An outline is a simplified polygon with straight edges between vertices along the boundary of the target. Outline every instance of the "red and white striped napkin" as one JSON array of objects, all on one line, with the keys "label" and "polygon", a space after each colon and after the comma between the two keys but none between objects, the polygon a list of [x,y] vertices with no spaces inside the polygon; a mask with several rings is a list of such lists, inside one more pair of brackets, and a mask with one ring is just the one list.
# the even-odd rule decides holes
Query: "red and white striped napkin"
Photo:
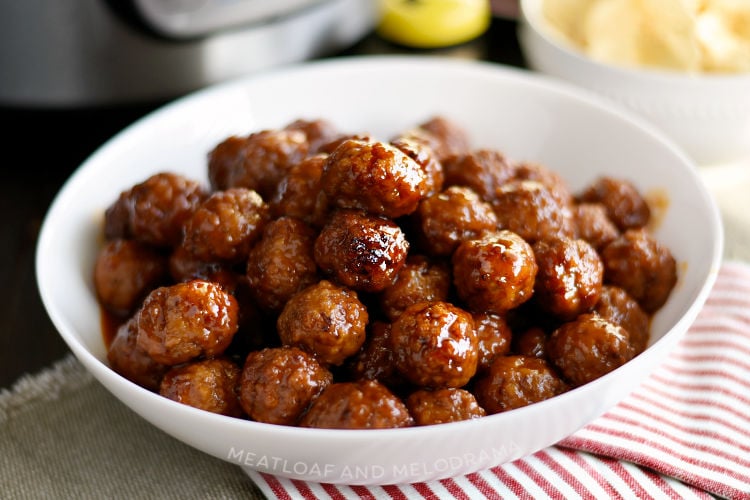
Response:
[{"label": "red and white striped napkin", "polygon": [[668,359],[640,388],[606,414],[556,445],[519,460],[484,471],[446,480],[406,485],[380,486],[347,486],[301,482],[261,473],[249,473],[269,498],[304,499],[329,498],[409,499],[414,498],[546,498],[559,499],[582,498],[711,498],[750,499],[750,266],[740,262],[726,262],[723,266],[705,306],[688,332]]}]

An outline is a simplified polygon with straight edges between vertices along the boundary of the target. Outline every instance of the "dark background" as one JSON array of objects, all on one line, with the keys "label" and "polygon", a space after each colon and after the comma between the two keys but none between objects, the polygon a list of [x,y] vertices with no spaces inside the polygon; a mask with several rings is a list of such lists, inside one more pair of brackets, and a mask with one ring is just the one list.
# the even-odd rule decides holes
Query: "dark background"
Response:
[{"label": "dark background", "polygon": [[[69,350],[51,323],[41,302],[36,283],[34,260],[38,233],[49,205],[66,180],[82,162],[100,146],[123,128],[167,102],[159,101],[82,109],[28,109],[0,103],[0,127],[3,139],[0,187],[0,240],[2,247],[0,258],[0,281],[3,291],[0,302],[0,388],[8,387],[23,374],[35,372],[64,356]],[[372,34],[338,54],[331,54],[326,57],[378,54],[417,54],[477,59],[521,67],[524,63],[516,40],[516,25],[515,20],[497,17],[483,36],[466,44],[445,49],[413,50],[391,44]]]}]

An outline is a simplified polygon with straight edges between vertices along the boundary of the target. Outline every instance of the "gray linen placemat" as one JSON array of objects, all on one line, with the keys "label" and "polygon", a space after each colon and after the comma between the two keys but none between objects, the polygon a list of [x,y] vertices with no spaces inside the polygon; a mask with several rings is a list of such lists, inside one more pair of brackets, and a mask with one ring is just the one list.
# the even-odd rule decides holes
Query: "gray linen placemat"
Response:
[{"label": "gray linen placemat", "polygon": [[24,376],[10,389],[0,391],[0,496],[4,499],[69,499],[212,498],[264,498],[255,485],[238,467],[205,454],[182,443],[153,426],[124,405],[95,380],[71,354],[39,374]]}]

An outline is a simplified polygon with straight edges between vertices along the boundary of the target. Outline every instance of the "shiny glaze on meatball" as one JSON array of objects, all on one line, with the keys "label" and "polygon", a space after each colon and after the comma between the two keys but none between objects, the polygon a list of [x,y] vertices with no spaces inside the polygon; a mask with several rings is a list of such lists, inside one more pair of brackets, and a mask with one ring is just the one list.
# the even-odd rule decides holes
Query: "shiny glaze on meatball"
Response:
[{"label": "shiny glaze on meatball", "polygon": [[426,174],[423,167],[395,146],[381,142],[369,142],[357,140],[347,140],[340,144],[329,156],[322,172],[321,185],[330,202],[340,208],[361,209],[373,214],[396,218],[413,212],[427,191]]},{"label": "shiny glaze on meatball", "polygon": [[497,218],[491,206],[480,199],[478,195],[468,187],[452,186],[442,192],[424,199],[420,204],[414,216],[419,246],[426,253],[433,256],[450,256],[460,243],[464,241],[477,238],[486,233],[496,230],[498,223]]},{"label": "shiny glaze on meatball", "polygon": [[606,208],[601,203],[581,203],[574,206],[573,211],[576,224],[576,237],[586,241],[599,251],[620,235],[620,231],[607,215]]},{"label": "shiny glaze on meatball", "polygon": [[164,376],[160,385],[159,394],[171,400],[210,412],[239,418],[242,412],[238,398],[237,390],[240,373],[239,367],[227,359],[208,359],[193,362],[171,368]]},{"label": "shiny glaze on meatball", "polygon": [[650,221],[650,208],[635,186],[628,180],[602,176],[585,189],[578,198],[582,202],[599,203],[604,206],[610,220],[622,231],[633,228],[644,227]]},{"label": "shiny glaze on meatball", "polygon": [[551,398],[566,391],[568,386],[555,372],[553,368],[543,359],[533,357],[512,355],[514,356],[502,356],[495,358],[487,374],[477,381],[474,388],[474,393],[480,405],[490,414],[498,413],[522,407]]},{"label": "shiny glaze on meatball", "polygon": [[247,262],[247,276],[250,292],[257,304],[268,311],[280,311],[290,298],[295,294],[318,280],[318,271],[313,255],[313,247],[317,234],[313,229],[300,220],[289,217],[280,217],[267,224],[259,241],[250,252]]},{"label": "shiny glaze on meatball", "polygon": [[446,186],[462,186],[470,188],[484,200],[489,201],[493,199],[497,190],[512,178],[514,170],[510,161],[500,151],[488,149],[481,149],[448,159],[444,166]]},{"label": "shiny glaze on meatball", "polygon": [[591,313],[582,315],[570,322],[564,324],[552,332],[546,346],[547,354],[552,363],[559,369],[563,377],[575,387],[594,380],[619,367],[632,358],[635,352],[627,331],[623,328],[608,321],[597,314]]},{"label": "shiny glaze on meatball", "polygon": [[170,365],[182,363],[201,356],[217,356],[227,348],[238,328],[238,308],[236,300],[219,285],[212,282],[193,280],[193,281],[157,288],[148,295],[137,314],[138,330],[137,345],[158,362]]},{"label": "shiny glaze on meatball", "polygon": [[572,319],[580,314],[590,311],[599,300],[603,279],[604,269],[600,258],[595,249],[584,240],[559,237],[536,242],[533,246],[535,258],[538,268],[535,284],[535,300],[544,310],[563,320]]},{"label": "shiny glaze on meatball", "polygon": [[397,367],[403,376],[417,386],[433,388],[462,387],[476,374],[478,359],[478,345],[473,320],[469,313],[449,303],[440,301],[417,303],[409,307],[391,324],[391,342]]},{"label": "shiny glaze on meatball", "polygon": [[318,154],[306,158],[289,168],[278,184],[274,193],[269,202],[270,209],[272,216],[276,218],[285,216],[298,218],[315,227],[320,227],[324,224],[329,206],[328,200],[321,187],[320,180],[327,158],[326,154]]},{"label": "shiny glaze on meatball", "polygon": [[131,318],[119,327],[107,351],[107,361],[113,370],[127,379],[151,391],[158,391],[163,375],[169,370],[169,366],[155,361],[142,349],[137,346],[138,325],[135,319]]},{"label": "shiny glaze on meatball", "polygon": [[214,190],[224,190],[234,187],[243,187],[257,191],[265,200],[270,199],[282,177],[290,168],[308,155],[309,147],[306,133],[298,129],[270,129],[255,132],[245,137],[232,136],[219,143],[209,154],[208,173],[210,184]]},{"label": "shiny glaze on meatball", "polygon": [[222,191],[214,192],[197,206],[185,223],[183,247],[199,258],[206,261],[216,260],[239,261],[246,259],[250,248],[258,238],[269,216],[269,209],[263,200],[255,191],[244,188],[232,188]]},{"label": "shiny glaze on meatball", "polygon": [[600,297],[593,311],[609,321],[624,328],[628,331],[631,344],[633,345],[636,354],[640,353],[647,347],[650,335],[650,318],[639,305],[625,290],[613,285],[604,285]]},{"label": "shiny glaze on meatball", "polygon": [[401,228],[391,220],[356,210],[339,210],[334,213],[329,221],[319,234],[314,245],[314,258],[321,271],[339,283],[356,290],[368,292],[378,292],[391,285],[406,260],[409,244]]},{"label": "shiny glaze on meatball", "polygon": [[120,317],[125,317],[134,312],[141,302],[150,291],[166,281],[168,274],[167,260],[163,254],[152,247],[133,240],[116,239],[106,242],[97,255],[94,271],[94,285],[99,302],[110,312]]},{"label": "shiny glaze on meatball", "polygon": [[506,355],[509,353],[513,336],[511,329],[504,317],[495,313],[481,312],[472,315],[477,335],[479,356],[478,365],[478,372],[482,372],[488,370],[492,363],[495,357]]},{"label": "shiny glaze on meatball", "polygon": [[206,195],[204,188],[197,182],[182,175],[171,172],[159,172],[121,193],[119,197],[105,212],[105,236],[109,239],[121,238],[134,239],[146,244],[163,247],[174,246],[182,240],[183,224],[194,208]]},{"label": "shiny glaze on meatball", "polygon": [[390,320],[394,320],[409,306],[418,302],[436,300],[447,300],[451,285],[450,265],[446,262],[441,260],[435,260],[422,255],[414,255],[407,258],[406,262],[399,272],[393,284],[383,290],[380,296],[380,305],[383,312]]},{"label": "shiny glaze on meatball", "polygon": [[359,300],[355,292],[327,281],[323,280],[308,287],[296,294],[286,303],[277,320],[277,330],[283,344],[297,346],[315,355],[321,363],[328,365],[340,365],[350,356],[357,352],[365,341],[368,313],[366,308]]},{"label": "shiny glaze on meatball", "polygon": [[425,184],[423,196],[429,196],[441,191],[444,183],[444,171],[442,163],[438,159],[437,155],[427,143],[408,137],[397,137],[391,141],[391,144],[404,153],[417,163],[423,170],[425,177]]},{"label": "shiny glaze on meatball", "polygon": [[498,220],[499,227],[515,232],[530,243],[549,238],[562,236],[573,237],[575,233],[575,222],[571,206],[557,196],[540,182],[527,180],[508,182],[499,188],[491,202]]},{"label": "shiny glaze on meatball", "polygon": [[457,248],[452,258],[454,283],[459,296],[466,302],[472,311],[481,312],[492,312],[500,314],[517,307],[529,300],[533,296],[537,266],[532,247],[517,234],[506,230],[487,234],[479,239],[465,241]]},{"label": "shiny glaze on meatball", "polygon": [[621,287],[640,304],[647,313],[654,312],[663,306],[677,282],[676,260],[669,249],[660,243],[643,228],[628,230],[604,248],[601,255],[605,271],[605,282]]},{"label": "shiny glaze on meatball", "polygon": [[358,352],[347,360],[347,373],[353,380],[364,379],[376,380],[393,389],[405,383],[396,366],[391,340],[391,323],[376,320],[368,326],[366,341]]},{"label": "shiny glaze on meatball", "polygon": [[408,427],[413,425],[413,419],[402,401],[383,385],[375,380],[361,380],[352,382],[340,382],[329,385],[313,402],[309,409],[303,416],[300,422],[300,427],[330,428],[335,429],[370,429]]},{"label": "shiny glaze on meatball", "polygon": [[406,400],[406,405],[415,421],[416,425],[429,425],[474,419],[485,416],[486,412],[477,402],[475,396],[467,390],[455,388],[431,390],[420,389],[410,394]]},{"label": "shiny glaze on meatball", "polygon": [[284,425],[295,425],[301,415],[311,403],[333,380],[332,374],[316,360],[314,356],[296,347],[290,345],[250,352],[247,356],[243,367],[240,382],[240,403],[245,412],[251,419],[261,422]]}]

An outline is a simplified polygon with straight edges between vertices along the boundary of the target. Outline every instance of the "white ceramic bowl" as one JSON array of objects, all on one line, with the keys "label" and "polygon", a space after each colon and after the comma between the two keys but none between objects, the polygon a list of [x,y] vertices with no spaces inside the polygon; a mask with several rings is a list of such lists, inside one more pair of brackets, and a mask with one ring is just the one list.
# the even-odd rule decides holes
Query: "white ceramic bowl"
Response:
[{"label": "white ceramic bowl", "polygon": [[[430,58],[374,57],[311,63],[216,86],[178,100],[127,128],[92,155],[66,183],[49,210],[40,235],[36,260],[40,294],[52,320],[76,356],[106,388],[138,414],[171,435],[207,453],[247,468],[310,481],[356,484],[377,484],[415,482],[465,474],[516,459],[552,444],[586,424],[627,395],[668,353],[697,315],[717,274],[722,246],[722,230],[718,212],[688,158],[643,123],[572,88],[523,71],[488,64]],[[322,430],[270,425],[212,414],[170,401],[131,383],[108,368],[91,277],[105,208],[125,189],[162,169],[175,169],[205,182],[206,153],[226,135],[282,126],[299,117],[329,119],[342,131],[366,131],[385,138],[440,113],[468,129],[476,147],[496,147],[514,158],[540,162],[560,172],[576,190],[602,174],[627,176],[645,193],[657,191],[669,200],[656,236],[671,248],[679,261],[680,277],[674,293],[653,322],[653,345],[631,362],[591,383],[544,402],[477,420],[415,428],[384,430]]]},{"label": "white ceramic bowl", "polygon": [[531,69],[569,82],[604,96],[637,113],[659,128],[688,153],[697,164],[706,165],[727,162],[750,157],[750,74],[720,75],[716,74],[691,74],[650,69],[631,69],[602,63],[594,60],[553,34],[541,12],[543,0],[520,0],[521,16],[519,26],[519,41],[527,63]]}]

